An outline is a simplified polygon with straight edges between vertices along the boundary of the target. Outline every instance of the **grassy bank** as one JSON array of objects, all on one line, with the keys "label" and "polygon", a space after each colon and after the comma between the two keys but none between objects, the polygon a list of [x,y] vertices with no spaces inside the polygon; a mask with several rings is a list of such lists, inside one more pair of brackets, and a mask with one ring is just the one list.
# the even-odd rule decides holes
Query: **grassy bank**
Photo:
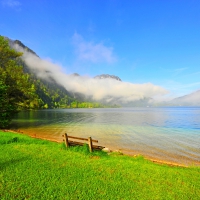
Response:
[{"label": "grassy bank", "polygon": [[199,199],[200,193],[200,168],[196,167],[185,168],[179,167],[171,167],[164,165],[155,164],[140,157],[131,158],[131,157],[114,154],[109,155],[99,152],[89,153],[87,147],[80,147],[65,149],[64,145],[42,140],[34,139],[24,135],[0,131],[0,199],[57,199],[111,199],[164,199]]}]

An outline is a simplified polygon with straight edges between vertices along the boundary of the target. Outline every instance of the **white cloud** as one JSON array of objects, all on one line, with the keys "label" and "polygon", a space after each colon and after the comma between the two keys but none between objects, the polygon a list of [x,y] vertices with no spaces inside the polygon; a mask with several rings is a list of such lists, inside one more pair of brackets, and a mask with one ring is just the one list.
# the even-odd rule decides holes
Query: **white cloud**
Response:
[{"label": "white cloud", "polygon": [[21,3],[19,1],[11,0],[5,0],[1,1],[2,5],[7,6],[13,8],[15,8],[21,6]]},{"label": "white cloud", "polygon": [[118,60],[117,59],[113,54],[113,49],[114,48],[105,46],[103,43],[98,43],[96,44],[92,42],[88,42],[84,40],[82,36],[76,33],[75,33],[72,38],[73,44],[75,48],[75,51],[77,55],[79,60],[85,61],[89,61],[95,63],[105,62],[106,63],[113,63]]}]

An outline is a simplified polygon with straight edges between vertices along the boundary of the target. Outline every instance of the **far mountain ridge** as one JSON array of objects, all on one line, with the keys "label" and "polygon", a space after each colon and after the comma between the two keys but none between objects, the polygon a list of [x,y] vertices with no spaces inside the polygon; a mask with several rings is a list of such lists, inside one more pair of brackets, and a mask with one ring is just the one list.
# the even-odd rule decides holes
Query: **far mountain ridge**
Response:
[{"label": "far mountain ridge", "polygon": [[171,105],[186,106],[200,106],[200,90],[198,90],[194,92],[187,95],[182,96],[174,99],[169,102]]},{"label": "far mountain ridge", "polygon": [[[94,77],[92,78],[97,79],[113,79],[118,81],[122,81],[119,77],[115,75],[105,74],[100,74],[102,75],[97,75]],[[77,73],[74,73],[70,75],[76,77],[81,76],[81,75]]]},{"label": "far mountain ridge", "polygon": [[118,76],[106,74],[100,74],[102,75],[98,75],[93,78],[98,79],[114,79],[120,81],[122,81]]}]

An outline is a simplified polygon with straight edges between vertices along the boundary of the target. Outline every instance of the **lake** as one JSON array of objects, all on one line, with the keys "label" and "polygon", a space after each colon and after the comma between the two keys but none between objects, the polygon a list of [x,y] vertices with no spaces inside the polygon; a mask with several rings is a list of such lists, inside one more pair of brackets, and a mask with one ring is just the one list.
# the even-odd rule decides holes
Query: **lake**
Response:
[{"label": "lake", "polygon": [[192,165],[200,165],[200,107],[161,107],[157,108],[102,108],[94,109],[59,109],[30,111],[24,111],[17,114],[12,123],[12,129],[18,129],[29,135],[34,135],[62,141],[62,136],[65,132],[69,135],[80,137],[86,137],[90,136],[95,139],[99,140],[99,145],[107,147],[113,150],[119,150],[127,154],[133,155],[140,154],[148,158],[181,164]]}]

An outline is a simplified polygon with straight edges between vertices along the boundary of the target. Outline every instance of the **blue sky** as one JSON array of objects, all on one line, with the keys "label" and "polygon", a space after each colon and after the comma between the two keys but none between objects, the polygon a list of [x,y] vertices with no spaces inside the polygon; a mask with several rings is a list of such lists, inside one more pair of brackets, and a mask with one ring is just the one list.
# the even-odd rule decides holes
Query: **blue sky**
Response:
[{"label": "blue sky", "polygon": [[136,84],[151,83],[162,87],[169,91],[168,97],[174,97],[184,95],[200,89],[200,2],[197,0],[107,0],[43,0],[39,1],[31,0],[27,1],[23,0],[0,0],[0,35],[6,36],[12,39],[18,39],[37,53],[41,58],[49,60],[62,66],[68,74],[76,72],[80,74],[92,77],[101,74],[109,74],[119,76],[125,82]]}]

